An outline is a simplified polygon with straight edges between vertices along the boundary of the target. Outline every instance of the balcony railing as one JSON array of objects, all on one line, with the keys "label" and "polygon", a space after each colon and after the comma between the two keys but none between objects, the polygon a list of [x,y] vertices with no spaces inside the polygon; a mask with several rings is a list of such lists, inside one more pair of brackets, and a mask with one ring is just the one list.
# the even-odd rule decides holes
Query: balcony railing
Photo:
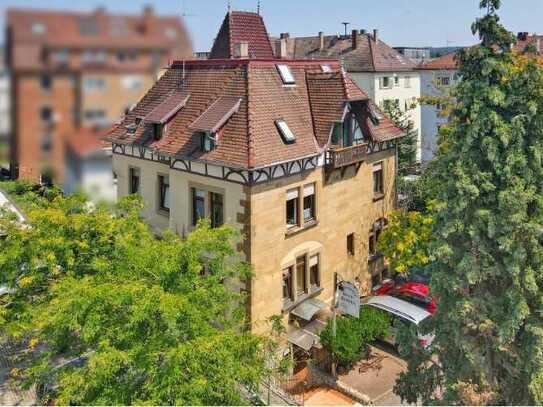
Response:
[{"label": "balcony railing", "polygon": [[364,161],[367,157],[367,144],[359,144],[354,146],[339,148],[331,148],[328,152],[328,157],[327,161],[328,165],[331,169],[338,169]]}]

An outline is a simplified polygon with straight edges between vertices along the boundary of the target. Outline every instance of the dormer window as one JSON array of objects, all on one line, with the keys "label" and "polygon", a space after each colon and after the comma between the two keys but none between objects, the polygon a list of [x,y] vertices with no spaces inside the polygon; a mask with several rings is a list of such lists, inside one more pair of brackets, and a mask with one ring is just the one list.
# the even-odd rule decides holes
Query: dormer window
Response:
[{"label": "dormer window", "polygon": [[199,133],[201,150],[204,152],[209,152],[213,150],[217,147],[217,137],[216,133],[200,132]]},{"label": "dormer window", "polygon": [[346,115],[344,121],[334,124],[332,135],[332,144],[339,145],[343,147],[348,147],[360,144],[364,142],[364,136],[358,120],[353,112],[349,111]]},{"label": "dormer window", "polygon": [[281,77],[283,84],[288,85],[293,85],[295,84],[295,80],[293,75],[288,65],[280,64],[281,65],[277,65],[277,68]]},{"label": "dormer window", "polygon": [[295,142],[296,138],[294,134],[284,120],[280,119],[275,122],[276,125],[280,133],[283,140],[286,144],[289,144]]},{"label": "dormer window", "polygon": [[163,134],[164,127],[162,124],[158,123],[154,123],[152,124],[153,128],[153,138],[155,141],[159,141],[162,138]]}]

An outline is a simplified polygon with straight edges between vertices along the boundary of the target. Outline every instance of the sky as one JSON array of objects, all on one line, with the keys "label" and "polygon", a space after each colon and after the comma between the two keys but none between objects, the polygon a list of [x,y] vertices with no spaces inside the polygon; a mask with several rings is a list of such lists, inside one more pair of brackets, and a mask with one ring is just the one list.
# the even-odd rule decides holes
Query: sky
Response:
[{"label": "sky", "polygon": [[[381,38],[391,46],[445,46],[473,44],[476,40],[471,34],[470,25],[480,13],[478,8],[479,0],[271,0],[261,0],[261,13],[271,36],[287,31],[293,36],[317,35],[320,30],[330,34],[344,33],[342,22],[350,22],[350,29],[379,29]],[[57,9],[92,10],[99,6],[105,6],[107,10],[126,13],[140,13],[145,4],[152,4],[157,14],[185,14],[184,18],[192,38],[194,51],[209,51],[226,12],[228,0],[163,0],[157,1],[139,0],[14,0],[0,0],[0,31],[4,32],[5,10],[10,7],[53,8]],[[543,0],[504,0],[499,13],[506,28],[514,32],[521,31],[543,33]],[[257,0],[231,0],[232,9],[255,11],[257,7]]]}]

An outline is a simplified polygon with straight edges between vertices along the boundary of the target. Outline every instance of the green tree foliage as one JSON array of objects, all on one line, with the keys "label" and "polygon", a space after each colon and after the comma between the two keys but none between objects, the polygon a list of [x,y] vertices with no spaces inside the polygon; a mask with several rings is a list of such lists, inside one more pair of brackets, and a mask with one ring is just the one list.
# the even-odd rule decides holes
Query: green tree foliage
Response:
[{"label": "green tree foliage", "polygon": [[411,169],[416,162],[417,140],[417,133],[413,121],[409,119],[408,111],[412,109],[415,106],[406,106],[406,110],[402,110],[398,100],[385,100],[383,106],[385,113],[397,127],[404,131],[406,135],[398,141],[398,166],[400,174],[404,175]]},{"label": "green tree foliage", "polygon": [[332,320],[330,319],[325,328],[320,335],[323,346],[332,354],[335,362],[347,367],[364,357],[367,352],[368,344],[378,338],[386,337],[390,327],[390,321],[388,317],[384,312],[365,306],[361,307],[359,318],[344,316],[337,317],[335,339],[333,335]]},{"label": "green tree foliage", "polygon": [[413,211],[409,212],[403,211],[394,211],[389,217],[389,223],[387,228],[381,233],[378,243],[378,251],[382,252],[388,261],[391,268],[395,273],[406,274],[412,267],[421,267],[427,265],[430,260],[430,254],[429,245],[431,238],[433,217],[429,214]]},{"label": "green tree foliage", "polygon": [[484,0],[479,3],[487,12],[473,24],[473,32],[480,35],[481,45],[463,50],[458,55],[462,80],[453,94],[458,103],[452,113],[452,121],[447,133],[440,136],[447,147],[438,154],[433,172],[435,197],[438,201],[434,217],[432,252],[436,259],[432,267],[432,291],[439,299],[437,312],[429,328],[436,336],[430,350],[415,349],[408,358],[409,368],[397,383],[396,392],[409,402],[439,402],[449,404],[543,404],[543,398],[543,226],[543,70],[533,58],[516,54],[510,48],[515,38],[501,26],[496,12],[501,4],[496,0]]},{"label": "green tree foliage", "polygon": [[[151,404],[158,405],[187,404],[192,405],[241,404],[240,385],[254,387],[266,373],[265,340],[246,332],[242,296],[231,288],[249,275],[248,266],[237,258],[232,244],[239,239],[238,233],[229,227],[213,229],[204,221],[184,241],[169,232],[157,239],[140,219],[141,204],[134,196],[123,200],[113,211],[101,206],[93,207],[80,197],[73,196],[66,198],[53,194],[36,200],[37,206],[30,205],[27,214],[31,227],[22,228],[2,216],[0,220],[0,230],[7,232],[0,250],[1,282],[16,291],[1,298],[0,324],[3,334],[26,345],[24,367],[13,372],[14,379],[27,384],[40,383],[57,404]],[[24,202],[35,191],[20,186],[18,201]]]}]

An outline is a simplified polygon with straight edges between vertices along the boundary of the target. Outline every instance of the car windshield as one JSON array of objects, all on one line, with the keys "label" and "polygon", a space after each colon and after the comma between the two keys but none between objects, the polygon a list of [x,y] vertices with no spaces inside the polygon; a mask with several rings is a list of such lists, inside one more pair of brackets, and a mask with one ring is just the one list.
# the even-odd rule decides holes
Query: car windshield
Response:
[{"label": "car windshield", "polygon": [[424,308],[430,303],[431,299],[427,297],[424,297],[413,294],[406,293],[402,293],[400,294],[394,295],[395,297],[403,300],[412,304],[419,306],[424,307]]}]

